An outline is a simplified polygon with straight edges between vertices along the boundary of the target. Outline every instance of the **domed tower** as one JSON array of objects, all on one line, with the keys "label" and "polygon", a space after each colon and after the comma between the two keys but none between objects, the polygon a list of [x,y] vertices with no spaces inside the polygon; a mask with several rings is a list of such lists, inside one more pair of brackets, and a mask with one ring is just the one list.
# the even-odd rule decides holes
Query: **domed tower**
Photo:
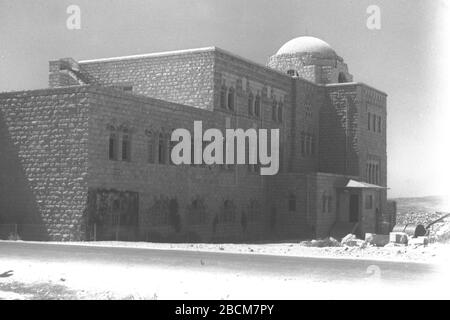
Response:
[{"label": "domed tower", "polygon": [[342,57],[338,56],[331,46],[324,41],[314,37],[307,36],[303,36],[291,40],[286,43],[280,48],[276,54],[270,57],[267,65],[272,68],[286,73],[294,77],[300,77],[319,84],[338,83],[353,82],[353,77],[348,71],[347,65],[344,62]]}]

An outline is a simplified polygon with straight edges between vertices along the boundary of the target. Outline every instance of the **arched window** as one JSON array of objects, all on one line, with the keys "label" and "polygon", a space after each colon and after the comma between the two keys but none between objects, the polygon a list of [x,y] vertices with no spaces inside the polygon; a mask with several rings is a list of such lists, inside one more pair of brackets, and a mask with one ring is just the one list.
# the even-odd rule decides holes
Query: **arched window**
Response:
[{"label": "arched window", "polygon": [[148,163],[155,163],[155,139],[154,134],[150,131],[146,131],[146,134],[148,138],[147,143],[147,159]]},{"label": "arched window", "polygon": [[220,95],[220,106],[222,109],[226,109],[227,105],[226,101],[227,95],[227,90],[226,86],[223,85],[221,88]]},{"label": "arched window", "polygon": [[250,91],[248,98],[248,113],[249,115],[253,115],[254,113],[254,109],[253,109],[254,107],[253,102],[254,104],[253,99],[253,95]]},{"label": "arched window", "polygon": [[131,161],[131,139],[129,131],[126,129],[125,129],[122,136],[122,161]]},{"label": "arched window", "polygon": [[158,148],[158,162],[161,164],[165,164],[166,162],[166,141],[164,136],[163,133],[160,133],[159,135]]},{"label": "arched window", "polygon": [[111,131],[109,137],[109,160],[117,160],[118,150],[117,149],[118,144],[118,140],[117,133],[113,131]]},{"label": "arched window", "polygon": [[278,121],[281,122],[282,122],[283,118],[283,105],[280,101],[278,104]]},{"label": "arched window", "polygon": [[233,87],[230,87],[228,91],[228,109],[230,110],[234,110],[235,104],[235,92]]},{"label": "arched window", "polygon": [[277,121],[277,102],[274,100],[272,103],[272,119],[273,121]]},{"label": "arched window", "polygon": [[258,117],[260,116],[261,110],[261,98],[259,94],[258,94],[255,99],[254,106],[255,116]]},{"label": "arched window", "polygon": [[299,75],[297,71],[293,69],[289,69],[288,71],[287,69],[287,74],[292,77],[299,77]]}]

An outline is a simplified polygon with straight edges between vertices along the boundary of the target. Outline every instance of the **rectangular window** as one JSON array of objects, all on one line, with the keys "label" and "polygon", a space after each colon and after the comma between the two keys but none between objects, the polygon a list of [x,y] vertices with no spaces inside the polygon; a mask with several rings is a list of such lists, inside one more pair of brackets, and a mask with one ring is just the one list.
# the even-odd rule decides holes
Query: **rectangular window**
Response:
[{"label": "rectangular window", "polygon": [[112,160],[117,160],[117,136],[115,133],[111,133],[109,139],[109,159]]},{"label": "rectangular window", "polygon": [[222,87],[220,93],[220,106],[222,109],[226,109],[226,105],[227,91],[226,87]]},{"label": "rectangular window", "polygon": [[372,129],[375,133],[376,131],[376,120],[377,116],[375,115],[373,115],[372,118],[373,123],[372,124]]},{"label": "rectangular window", "polygon": [[380,134],[382,130],[381,129],[381,117],[378,117],[378,131]]},{"label": "rectangular window", "polygon": [[368,113],[368,129],[370,132],[371,128],[371,113]]},{"label": "rectangular window", "polygon": [[158,145],[158,162],[161,164],[165,164],[166,162],[166,148],[165,141],[163,135],[160,135]]},{"label": "rectangular window", "polygon": [[272,105],[272,120],[275,121],[277,120],[277,106],[276,102],[273,102]]},{"label": "rectangular window", "polygon": [[122,160],[125,161],[130,161],[131,159],[131,144],[130,137],[128,134],[124,134],[122,138]]}]

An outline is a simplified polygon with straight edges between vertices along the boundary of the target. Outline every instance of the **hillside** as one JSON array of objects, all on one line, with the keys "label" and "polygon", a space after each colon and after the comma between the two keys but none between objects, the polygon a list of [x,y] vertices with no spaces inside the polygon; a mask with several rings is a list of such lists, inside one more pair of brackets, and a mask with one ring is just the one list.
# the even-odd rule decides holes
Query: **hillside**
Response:
[{"label": "hillside", "polygon": [[[444,197],[438,196],[428,196],[426,197],[420,197],[400,198],[390,199],[397,202],[397,224],[403,224],[407,223],[422,224],[426,225],[442,216],[443,214],[437,212],[450,212],[449,204]],[[444,220],[446,221],[436,224],[431,231],[432,235],[436,235],[441,236],[448,233],[450,229],[450,216]]]}]

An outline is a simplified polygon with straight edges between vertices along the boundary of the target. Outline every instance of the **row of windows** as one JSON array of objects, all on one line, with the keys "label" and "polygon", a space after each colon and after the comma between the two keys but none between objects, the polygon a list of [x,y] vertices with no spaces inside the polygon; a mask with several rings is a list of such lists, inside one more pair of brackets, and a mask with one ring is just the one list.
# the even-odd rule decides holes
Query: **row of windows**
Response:
[{"label": "row of windows", "polygon": [[370,162],[366,164],[366,173],[367,181],[370,183],[375,184],[379,184],[380,180],[380,168],[379,163],[375,162]]},{"label": "row of windows", "polygon": [[305,132],[301,132],[301,154],[304,156],[310,156],[315,155],[316,151],[316,140],[314,135]]},{"label": "row of windows", "polygon": [[[115,130],[110,133],[109,142],[109,159],[114,160],[131,161],[131,137],[129,132],[125,129],[126,130],[115,131]],[[120,147],[119,140],[121,143],[120,154],[121,158],[119,160],[119,145]]]},{"label": "row of windows", "polygon": [[[177,142],[170,139],[170,134],[158,133],[160,134],[155,134],[149,131],[146,131],[147,141],[147,162],[153,164],[157,163],[160,164],[173,164],[170,155],[173,148]],[[131,135],[127,130],[123,131],[118,131],[112,130],[109,137],[109,160],[120,160],[130,162],[131,160]],[[260,163],[254,164],[247,164],[248,172],[259,173],[260,169]],[[250,156],[249,142],[246,138],[246,162],[248,163]],[[205,164],[194,165],[194,152],[191,152],[191,165],[194,166],[205,167]],[[234,165],[223,164],[221,167],[226,170],[234,170]],[[280,146],[280,171],[282,167],[282,146]],[[234,153],[235,157],[235,164],[237,160],[237,145],[235,144],[235,149]],[[203,150],[209,142],[203,140]],[[223,154],[226,155],[226,144],[224,144]],[[194,145],[194,141],[192,137],[192,145]]]},{"label": "row of windows", "polygon": [[381,116],[378,116],[369,112],[368,115],[368,130],[371,131],[381,133],[382,131],[382,120]]},{"label": "row of windows", "polygon": [[281,124],[283,117],[283,103],[281,102],[277,102],[275,99],[272,103],[272,120],[276,122],[280,122]]},{"label": "row of windows", "polygon": [[[222,85],[220,93],[220,108],[227,110],[234,111],[235,109],[236,100],[235,89],[232,87],[228,88]],[[261,117],[261,97],[258,93],[255,97],[251,91],[248,96],[247,105],[248,113],[250,116]],[[278,122],[282,122],[283,118],[283,103],[274,100],[272,104],[272,120]]]}]

